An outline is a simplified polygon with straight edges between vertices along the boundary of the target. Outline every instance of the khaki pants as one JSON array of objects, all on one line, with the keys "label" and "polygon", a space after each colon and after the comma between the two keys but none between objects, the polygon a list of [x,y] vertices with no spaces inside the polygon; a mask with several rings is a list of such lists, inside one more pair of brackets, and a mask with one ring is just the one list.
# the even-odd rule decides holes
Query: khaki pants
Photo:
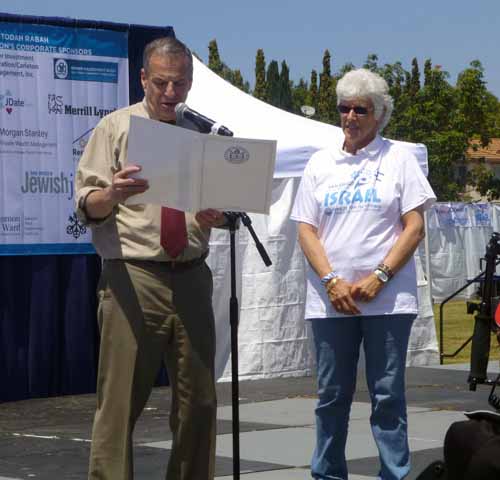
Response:
[{"label": "khaki pants", "polygon": [[212,306],[212,275],[206,263],[184,271],[168,271],[162,263],[134,261],[111,260],[104,263],[99,289],[99,308],[98,317],[101,336],[97,391],[97,407],[93,427],[89,475],[91,480],[133,480],[132,434],[135,424],[147,401],[163,359],[166,366],[172,390],[172,406],[170,414],[170,425],[173,435],[172,449],[166,479],[171,480],[213,480],[215,455],[216,399],[214,374],[215,330]]}]

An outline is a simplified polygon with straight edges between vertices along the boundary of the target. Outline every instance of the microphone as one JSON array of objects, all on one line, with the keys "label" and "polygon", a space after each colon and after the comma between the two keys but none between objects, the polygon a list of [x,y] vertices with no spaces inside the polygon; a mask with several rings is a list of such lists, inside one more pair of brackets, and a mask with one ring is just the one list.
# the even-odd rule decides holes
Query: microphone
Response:
[{"label": "microphone", "polygon": [[233,132],[226,127],[189,108],[185,103],[181,102],[175,106],[176,119],[178,123],[185,118],[196,125],[201,133],[210,133],[223,136],[233,136]]}]

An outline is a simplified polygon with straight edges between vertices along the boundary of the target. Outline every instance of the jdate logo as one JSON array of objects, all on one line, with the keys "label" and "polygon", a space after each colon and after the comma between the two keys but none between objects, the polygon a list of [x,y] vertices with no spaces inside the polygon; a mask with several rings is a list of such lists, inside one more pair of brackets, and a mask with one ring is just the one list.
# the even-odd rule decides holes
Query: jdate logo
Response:
[{"label": "jdate logo", "polygon": [[26,103],[23,99],[14,96],[10,90],[6,90],[4,94],[0,94],[0,109],[6,111],[9,115],[13,112],[15,108],[22,108],[28,105]]}]

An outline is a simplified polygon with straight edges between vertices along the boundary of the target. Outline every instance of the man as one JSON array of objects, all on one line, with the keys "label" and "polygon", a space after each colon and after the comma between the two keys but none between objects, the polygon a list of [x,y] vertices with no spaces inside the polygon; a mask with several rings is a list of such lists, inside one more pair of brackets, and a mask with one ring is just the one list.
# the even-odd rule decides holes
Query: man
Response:
[{"label": "man", "polygon": [[192,55],[184,44],[173,38],[161,38],[147,45],[144,52],[141,80],[145,95],[143,102],[116,111],[106,117],[97,125],[80,161],[76,178],[78,211],[83,220],[92,226],[93,242],[103,261],[103,269],[98,290],[99,300],[98,318],[101,336],[97,391],[97,408],[93,426],[89,480],[128,480],[133,478],[132,437],[134,426],[148,399],[162,361],[166,364],[172,390],[172,405],[170,418],[173,440],[167,478],[174,480],[213,479],[215,438],[216,400],[214,372],[215,332],[212,304],[212,277],[206,261],[210,228],[224,224],[223,214],[211,208],[193,215],[154,205],[124,205],[125,199],[148,190],[148,180],[139,178],[140,166],[126,164],[130,115],[136,115],[175,124],[175,105],[185,101],[192,83]]}]

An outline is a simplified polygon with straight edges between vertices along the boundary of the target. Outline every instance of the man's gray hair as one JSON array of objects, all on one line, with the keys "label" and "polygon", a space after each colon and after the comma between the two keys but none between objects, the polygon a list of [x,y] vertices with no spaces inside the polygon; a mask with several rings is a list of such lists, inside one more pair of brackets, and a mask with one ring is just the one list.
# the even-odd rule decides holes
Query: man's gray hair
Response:
[{"label": "man's gray hair", "polygon": [[375,119],[380,120],[379,129],[380,132],[389,122],[393,109],[393,100],[388,91],[389,89],[386,81],[379,75],[369,70],[361,68],[349,71],[338,81],[336,89],[337,97],[337,105],[342,101],[349,101],[357,98],[370,99],[374,107]]},{"label": "man's gray hair", "polygon": [[188,61],[189,77],[192,78],[193,72],[193,63],[192,54],[189,48],[185,44],[173,37],[163,37],[155,40],[146,45],[143,54],[143,67],[146,75],[148,72],[150,60],[153,55],[174,56],[185,56]]}]

